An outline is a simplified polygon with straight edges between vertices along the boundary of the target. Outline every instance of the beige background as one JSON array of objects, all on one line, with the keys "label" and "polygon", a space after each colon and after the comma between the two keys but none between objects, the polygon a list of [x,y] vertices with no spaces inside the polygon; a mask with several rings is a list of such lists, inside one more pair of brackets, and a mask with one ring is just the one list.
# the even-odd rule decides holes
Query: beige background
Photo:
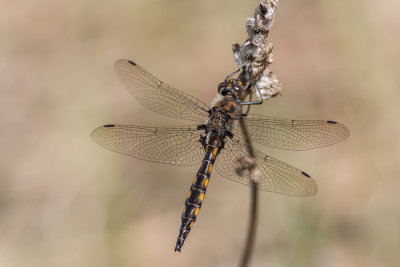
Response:
[{"label": "beige background", "polygon": [[[243,42],[246,36],[244,28],[246,18],[252,14],[257,1],[167,1],[163,0],[73,1],[62,0],[18,1],[0,0],[0,91],[1,149],[0,164],[0,266],[97,266],[235,266],[242,252],[248,218],[249,189],[214,174],[199,218],[180,255],[173,252],[185,198],[198,167],[179,167],[145,162],[110,152],[95,144],[89,137],[91,130],[104,123],[120,123],[153,126],[181,125],[187,122],[165,118],[140,106],[120,84],[113,70],[113,62],[119,58],[133,59],[161,79],[209,103],[215,95],[217,84],[235,68],[231,48],[232,41]],[[253,109],[253,113],[296,119],[327,119],[340,121],[349,127],[352,135],[344,142],[328,148],[305,152],[281,151],[259,146],[264,152],[310,173],[318,181],[319,193],[311,198],[291,198],[269,193],[260,193],[260,210],[253,266],[397,266],[400,261],[400,137],[399,43],[400,27],[398,21],[400,4],[398,0],[373,1],[369,0],[325,1],[280,1],[271,39],[275,48],[273,69],[284,85],[283,95]]]}]

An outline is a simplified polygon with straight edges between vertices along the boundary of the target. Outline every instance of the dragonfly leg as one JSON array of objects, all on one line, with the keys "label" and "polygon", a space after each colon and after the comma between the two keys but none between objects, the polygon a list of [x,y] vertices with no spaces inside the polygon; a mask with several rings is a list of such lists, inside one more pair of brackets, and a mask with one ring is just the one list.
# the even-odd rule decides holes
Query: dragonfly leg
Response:
[{"label": "dragonfly leg", "polygon": [[[263,103],[263,99],[261,95],[261,92],[258,86],[255,83],[255,86],[257,90],[258,95],[257,95],[259,99],[258,101],[251,101],[251,98],[250,99],[250,101],[246,102],[243,102],[240,104],[245,105],[256,105],[261,104]],[[253,95],[251,93],[250,97]]]},{"label": "dragonfly leg", "polygon": [[239,72],[241,68],[239,68],[227,76],[225,80],[227,80],[234,75]]}]

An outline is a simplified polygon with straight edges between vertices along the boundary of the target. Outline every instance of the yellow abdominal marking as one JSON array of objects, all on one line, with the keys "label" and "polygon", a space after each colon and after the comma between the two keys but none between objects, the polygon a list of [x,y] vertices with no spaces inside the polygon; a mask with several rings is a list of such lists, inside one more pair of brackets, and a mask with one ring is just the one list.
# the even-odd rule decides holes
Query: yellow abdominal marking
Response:
[{"label": "yellow abdominal marking", "polygon": [[204,187],[206,188],[208,185],[209,180],[207,177],[204,181]]},{"label": "yellow abdominal marking", "polygon": [[187,197],[187,199],[190,198],[192,192],[190,191]]},{"label": "yellow abdominal marking", "polygon": [[209,164],[208,173],[210,174],[212,170],[213,166],[212,164]]},{"label": "yellow abdominal marking", "polygon": [[193,182],[193,186],[196,182],[197,180],[197,178],[196,176]]},{"label": "yellow abdominal marking", "polygon": [[199,212],[200,208],[198,206],[195,211],[195,215],[197,216]]},{"label": "yellow abdominal marking", "polygon": [[219,148],[214,148],[212,153],[215,158],[218,150],[218,149]]},{"label": "yellow abdominal marking", "polygon": [[200,202],[202,202],[204,198],[205,194],[203,193],[201,193],[199,199],[200,197]]},{"label": "yellow abdominal marking", "polygon": [[185,205],[182,213],[185,213],[186,212],[186,208],[187,208]]},{"label": "yellow abdominal marking", "polygon": [[189,227],[192,228],[194,223],[194,221],[191,221]]}]

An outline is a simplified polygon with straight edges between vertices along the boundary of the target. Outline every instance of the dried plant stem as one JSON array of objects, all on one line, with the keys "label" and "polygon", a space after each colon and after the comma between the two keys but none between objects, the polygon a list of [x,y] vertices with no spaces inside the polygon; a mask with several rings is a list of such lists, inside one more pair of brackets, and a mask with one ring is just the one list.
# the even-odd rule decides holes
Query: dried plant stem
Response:
[{"label": "dried plant stem", "polygon": [[[252,179],[251,184],[251,201],[250,216],[247,234],[246,242],[242,257],[240,263],[239,267],[247,267],[253,250],[255,240],[256,226],[257,221],[258,199],[258,185],[256,181]],[[249,155],[253,158],[254,157],[253,148],[245,126],[243,118],[240,118],[239,123],[240,121],[240,126],[247,145]]]},{"label": "dried plant stem", "polygon": [[258,194],[257,183],[252,181],[251,186],[251,200],[250,217],[247,235],[246,243],[245,247],[240,263],[239,267],[247,267],[252,254],[255,240],[256,227],[257,221],[258,199]]},{"label": "dried plant stem", "polygon": [[246,85],[251,82],[252,90],[247,94],[251,94],[257,87],[259,91],[258,97],[265,100],[271,97],[278,95],[282,87],[282,85],[274,73],[269,69],[269,65],[273,63],[273,54],[272,56],[273,46],[268,41],[269,32],[273,24],[278,3],[278,0],[261,0],[255,9],[253,17],[247,19],[246,28],[248,36],[245,42],[241,45],[233,43],[232,47],[236,63],[239,68],[243,68],[238,78]]},{"label": "dried plant stem", "polygon": [[[242,69],[238,79],[245,85],[250,84],[245,93],[251,97],[254,92],[257,87],[257,95],[259,99],[265,99],[278,95],[282,87],[281,83],[268,67],[273,62],[272,53],[273,48],[267,39],[274,20],[276,8],[279,0],[261,0],[255,10],[253,17],[248,19],[246,25],[248,36],[245,42],[241,45],[234,43],[232,47],[237,66]],[[242,164],[244,169],[247,169],[251,184],[251,202],[249,224],[247,234],[246,242],[239,267],[248,267],[254,245],[257,221],[258,201],[258,188],[259,172],[254,162],[254,151],[243,118],[240,118],[239,122],[248,151],[249,159],[245,159]]]}]

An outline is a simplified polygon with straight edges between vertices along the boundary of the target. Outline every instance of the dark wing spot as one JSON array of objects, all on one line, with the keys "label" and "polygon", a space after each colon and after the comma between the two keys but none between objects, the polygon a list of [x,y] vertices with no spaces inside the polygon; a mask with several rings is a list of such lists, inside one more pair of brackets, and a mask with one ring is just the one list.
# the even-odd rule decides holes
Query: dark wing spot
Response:
[{"label": "dark wing spot", "polygon": [[136,62],[135,64],[134,62],[129,60],[130,61],[128,61],[131,65],[136,66]]},{"label": "dark wing spot", "polygon": [[332,124],[337,124],[337,122],[333,121],[327,121],[327,123]]},{"label": "dark wing spot", "polygon": [[112,124],[107,124],[109,125],[104,125],[104,127],[114,127],[116,125]]},{"label": "dark wing spot", "polygon": [[302,171],[301,174],[302,174],[307,177],[310,178],[310,177],[311,176],[306,173]]}]

